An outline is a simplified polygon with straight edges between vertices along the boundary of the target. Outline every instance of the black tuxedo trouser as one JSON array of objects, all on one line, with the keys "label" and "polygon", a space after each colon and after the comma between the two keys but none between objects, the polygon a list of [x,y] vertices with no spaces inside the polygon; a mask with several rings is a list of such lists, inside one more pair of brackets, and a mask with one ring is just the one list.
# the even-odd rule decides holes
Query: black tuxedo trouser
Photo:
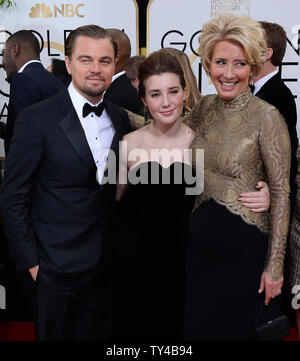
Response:
[{"label": "black tuxedo trouser", "polygon": [[38,341],[45,340],[73,340],[110,341],[112,309],[112,298],[109,285],[107,281],[99,271],[80,276],[72,277],[57,278],[42,270],[39,270],[35,287],[36,291],[35,300],[35,325],[36,337]]}]

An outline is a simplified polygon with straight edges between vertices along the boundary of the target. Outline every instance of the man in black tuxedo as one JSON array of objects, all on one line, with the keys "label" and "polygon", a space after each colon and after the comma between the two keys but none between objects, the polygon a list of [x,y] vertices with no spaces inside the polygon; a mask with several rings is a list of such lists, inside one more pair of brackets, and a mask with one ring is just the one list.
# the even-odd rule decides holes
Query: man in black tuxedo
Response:
[{"label": "man in black tuxedo", "polygon": [[266,22],[261,21],[261,25],[265,31],[268,53],[266,60],[261,71],[254,80],[254,89],[253,94],[276,107],[283,116],[288,127],[291,143],[291,170],[290,174],[291,194],[291,216],[295,202],[295,191],[296,193],[295,179],[297,168],[296,152],[298,145],[298,141],[296,125],[297,121],[297,114],[295,100],[290,90],[281,79],[281,75],[278,67],[281,65],[286,49],[286,32],[279,24]]},{"label": "man in black tuxedo", "polygon": [[21,112],[16,122],[14,137],[7,160],[7,166],[0,195],[1,208],[5,223],[5,229],[13,256],[19,269],[28,269],[36,286],[36,310],[35,325],[38,340],[109,340],[111,324],[111,254],[114,238],[115,225],[116,187],[113,180],[105,183],[107,166],[115,168],[118,162],[107,163],[107,157],[110,150],[118,154],[118,142],[130,129],[127,113],[119,107],[103,99],[103,93],[111,83],[117,54],[116,44],[105,30],[95,25],[81,26],[70,32],[66,42],[66,67],[73,79],[68,88],[64,88],[56,95]]},{"label": "man in black tuxedo", "polygon": [[118,56],[116,64],[115,72],[112,83],[105,93],[105,98],[125,109],[133,112],[137,114],[142,114],[144,106],[139,97],[138,92],[129,79],[125,72],[125,68],[129,60],[131,53],[131,46],[130,41],[128,37],[123,31],[116,29],[106,29],[112,37],[116,43],[118,48]]},{"label": "man in black tuxedo", "polygon": [[40,49],[38,41],[31,31],[26,30],[22,30],[12,34],[7,40],[3,52],[3,67],[7,75],[7,80],[10,84],[10,93],[7,122],[2,135],[4,139],[5,153],[7,157],[13,133],[16,119],[20,111],[31,105],[39,102],[57,93],[63,87],[63,83],[52,74],[47,71],[40,62]]}]

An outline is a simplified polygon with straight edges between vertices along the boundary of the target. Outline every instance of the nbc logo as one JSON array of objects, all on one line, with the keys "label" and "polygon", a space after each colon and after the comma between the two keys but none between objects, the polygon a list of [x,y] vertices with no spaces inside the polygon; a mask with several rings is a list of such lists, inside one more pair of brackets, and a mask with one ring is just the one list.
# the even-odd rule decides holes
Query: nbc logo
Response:
[{"label": "nbc logo", "polygon": [[72,5],[74,4],[61,4],[61,7],[54,5],[52,10],[51,12],[51,8],[43,3],[36,3],[31,9],[30,14],[29,12],[29,17],[34,18],[41,18],[39,17],[47,18],[58,17],[59,15],[63,17],[72,17],[77,16],[81,18],[85,16],[83,14],[79,12],[79,8],[84,6],[84,4]]}]

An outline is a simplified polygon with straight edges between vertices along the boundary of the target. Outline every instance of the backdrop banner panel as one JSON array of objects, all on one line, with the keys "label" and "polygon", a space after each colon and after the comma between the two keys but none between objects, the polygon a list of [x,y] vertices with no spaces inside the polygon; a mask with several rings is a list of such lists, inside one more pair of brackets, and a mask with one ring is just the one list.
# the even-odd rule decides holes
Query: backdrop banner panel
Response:
[{"label": "backdrop banner panel", "polygon": [[[132,47],[132,55],[139,54],[138,33],[138,8],[136,0],[74,0],[45,0],[41,2],[37,0],[25,0],[27,1],[16,0],[16,5],[9,8],[0,8],[0,50],[1,56],[0,60],[2,64],[2,49],[5,42],[9,35],[19,30],[23,29],[32,30],[39,40],[41,47],[41,61],[45,67],[51,64],[51,59],[54,58],[64,59],[64,47],[65,41],[70,31],[80,26],[90,24],[96,24],[105,28],[117,28],[124,31],[130,39]],[[0,121],[6,122],[9,91],[9,85],[5,80],[6,75],[4,70],[0,69]],[[0,140],[0,156],[4,156],[3,144],[3,140]]]},{"label": "backdrop banner panel", "polygon": [[[148,54],[163,47],[173,47],[186,52],[190,59],[194,71],[198,81],[200,91],[204,95],[212,93],[216,93],[214,86],[209,80],[205,72],[200,63],[200,59],[197,52],[198,46],[198,38],[204,23],[224,12],[229,12],[238,15],[247,15],[256,20],[263,21],[275,22],[281,25],[286,31],[288,40],[287,48],[281,69],[283,79],[292,92],[295,97],[299,120],[300,102],[300,84],[299,80],[300,74],[299,56],[300,10],[300,4],[299,0],[263,0],[203,0],[199,1],[193,0],[150,0],[147,12],[147,27],[148,31],[147,42],[147,52]],[[300,137],[300,121],[298,121],[297,128]]]}]

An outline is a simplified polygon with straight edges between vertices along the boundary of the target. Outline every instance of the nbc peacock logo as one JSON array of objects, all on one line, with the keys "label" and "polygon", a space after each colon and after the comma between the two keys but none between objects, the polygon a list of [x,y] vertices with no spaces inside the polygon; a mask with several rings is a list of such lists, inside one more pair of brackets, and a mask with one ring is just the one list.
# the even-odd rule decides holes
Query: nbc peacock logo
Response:
[{"label": "nbc peacock logo", "polygon": [[51,8],[47,6],[43,3],[41,4],[37,3],[36,5],[31,8],[31,11],[29,15],[32,18],[39,18],[42,14],[42,17],[47,18],[53,17],[53,15],[50,9]]},{"label": "nbc peacock logo", "polygon": [[44,3],[36,3],[31,9],[29,15],[29,17],[34,18],[46,18],[69,17],[77,17],[75,16],[82,18],[85,16],[82,12],[82,8],[84,7],[84,4],[61,4],[60,7],[55,5],[54,4],[52,9]]}]

